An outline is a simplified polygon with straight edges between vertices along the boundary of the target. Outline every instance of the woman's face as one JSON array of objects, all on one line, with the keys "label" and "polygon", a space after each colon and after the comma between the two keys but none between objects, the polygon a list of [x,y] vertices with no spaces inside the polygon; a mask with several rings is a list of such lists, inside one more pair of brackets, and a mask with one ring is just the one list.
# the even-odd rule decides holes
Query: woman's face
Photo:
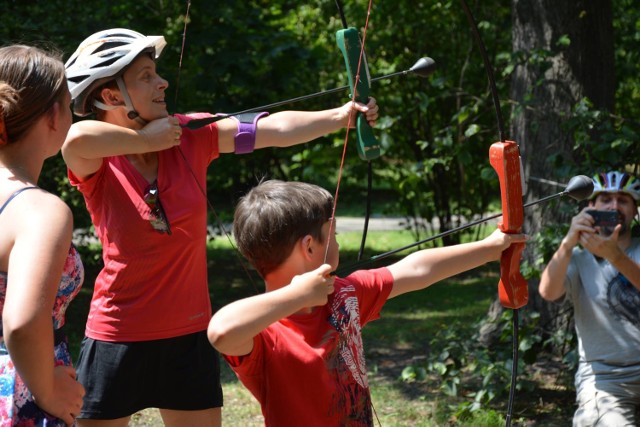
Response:
[{"label": "woman's face", "polygon": [[165,98],[165,91],[168,87],[168,82],[157,74],[155,61],[149,55],[141,55],[130,65],[124,73],[123,78],[134,108],[143,120],[150,121],[160,118],[166,117],[168,114]]}]

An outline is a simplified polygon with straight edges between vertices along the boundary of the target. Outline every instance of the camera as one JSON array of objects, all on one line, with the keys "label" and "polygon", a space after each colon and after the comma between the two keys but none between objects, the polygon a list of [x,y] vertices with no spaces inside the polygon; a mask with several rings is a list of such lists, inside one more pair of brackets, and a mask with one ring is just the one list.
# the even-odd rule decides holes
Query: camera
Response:
[{"label": "camera", "polygon": [[607,227],[615,227],[619,222],[618,212],[614,210],[587,210],[586,212],[594,218],[594,226]]}]

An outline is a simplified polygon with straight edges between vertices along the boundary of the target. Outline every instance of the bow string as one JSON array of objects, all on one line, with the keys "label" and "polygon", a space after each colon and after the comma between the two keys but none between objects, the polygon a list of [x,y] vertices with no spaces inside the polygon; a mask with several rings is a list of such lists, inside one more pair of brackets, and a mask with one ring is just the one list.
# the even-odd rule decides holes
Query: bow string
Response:
[{"label": "bow string", "polygon": [[[349,80],[349,85],[351,92],[351,102],[367,103],[369,98],[370,80],[369,71],[364,49],[369,22],[372,6],[372,0],[369,0],[365,24],[361,42],[357,29],[348,26],[340,0],[335,1],[339,12],[343,28],[336,33],[336,41],[344,57]],[[372,159],[379,157],[380,153],[380,147],[366,118],[365,113],[357,113],[356,126],[358,146],[358,153],[360,157],[368,162],[368,185],[365,221],[358,259],[360,262],[364,249],[369,221],[372,186]],[[349,113],[342,153],[332,211],[332,216],[334,220],[330,222],[329,236],[332,230],[335,225],[335,218],[340,186],[353,115]],[[379,425],[381,425],[376,409],[371,399],[371,408]],[[328,238],[325,253],[325,263],[327,258],[330,240]]]},{"label": "bow string", "polygon": [[[236,247],[229,233],[226,229],[222,221],[212,203],[208,197],[205,189],[200,183],[190,164],[180,146],[176,146],[187,168],[190,172],[200,192],[206,200],[209,209],[215,218],[217,224],[220,229],[233,249],[236,256],[256,294],[260,294],[258,288],[242,256]],[[184,17],[184,23],[178,69],[177,74],[174,104],[177,111],[180,77],[183,57],[185,48],[187,33],[187,28],[190,18],[190,14],[191,0],[187,0],[187,5]]]}]

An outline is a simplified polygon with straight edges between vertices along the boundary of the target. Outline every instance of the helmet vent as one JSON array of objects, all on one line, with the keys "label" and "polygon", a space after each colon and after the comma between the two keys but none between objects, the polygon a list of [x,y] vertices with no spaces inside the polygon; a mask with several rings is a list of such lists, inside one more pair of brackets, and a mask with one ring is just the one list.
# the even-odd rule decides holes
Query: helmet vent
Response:
[{"label": "helmet vent", "polygon": [[80,76],[69,77],[68,80],[74,83],[78,83],[84,81],[84,79],[88,78],[90,76],[88,75],[78,75]]},{"label": "helmet vent", "polygon": [[130,45],[130,42],[114,42],[116,41],[112,42],[102,43],[99,47],[95,49],[94,54],[103,51],[115,48],[126,45]]},{"label": "helmet vent", "polygon": [[630,180],[631,176],[627,174],[625,174],[622,178],[619,186],[620,188],[624,188],[626,187],[629,180]]},{"label": "helmet vent", "polygon": [[107,67],[119,60],[121,57],[122,56],[117,56],[101,62],[100,63],[95,65],[91,67],[93,69]]}]

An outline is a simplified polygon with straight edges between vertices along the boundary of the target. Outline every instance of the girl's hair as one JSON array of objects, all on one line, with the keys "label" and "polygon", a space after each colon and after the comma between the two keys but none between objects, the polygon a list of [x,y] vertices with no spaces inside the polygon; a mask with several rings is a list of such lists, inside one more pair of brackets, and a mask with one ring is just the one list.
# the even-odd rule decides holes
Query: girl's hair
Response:
[{"label": "girl's hair", "polygon": [[316,185],[300,182],[286,182],[275,180],[268,180],[259,184],[240,200],[235,210],[233,232],[239,250],[252,264],[263,278],[282,264],[291,253],[295,244],[307,234],[323,243],[322,226],[331,219],[333,204],[333,196],[326,190]]},{"label": "girl's hair", "polygon": [[47,52],[37,47],[22,45],[13,45],[0,48],[0,112],[1,116],[0,121],[4,122],[9,143],[18,141],[42,115],[49,111],[55,102],[62,100],[67,89],[65,71],[61,53],[56,51]]}]

